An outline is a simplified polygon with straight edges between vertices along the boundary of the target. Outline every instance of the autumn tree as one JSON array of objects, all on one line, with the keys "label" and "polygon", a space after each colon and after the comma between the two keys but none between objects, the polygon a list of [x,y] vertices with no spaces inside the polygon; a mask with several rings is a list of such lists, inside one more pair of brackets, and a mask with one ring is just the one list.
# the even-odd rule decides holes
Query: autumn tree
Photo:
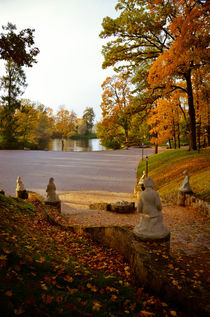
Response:
[{"label": "autumn tree", "polygon": [[194,89],[194,95],[195,109],[195,113],[197,129],[197,139],[198,147],[200,148],[203,143],[203,146],[210,145],[210,115],[209,100],[208,77],[209,76],[207,68],[199,68],[194,72],[193,76],[192,81]]},{"label": "autumn tree", "polygon": [[100,141],[101,145],[102,145],[109,148],[116,149],[120,149],[122,145],[125,140],[123,129],[118,125],[114,124],[110,124],[110,120],[105,118],[101,121],[97,123],[96,127],[97,137]]},{"label": "autumn tree", "polygon": [[87,128],[86,133],[87,134],[92,132],[92,127],[93,129],[95,115],[94,111],[92,107],[87,107],[84,111],[83,113],[83,117],[82,117],[85,123]]},{"label": "autumn tree", "polygon": [[15,117],[17,121],[18,126],[17,131],[18,139],[18,143],[25,147],[29,147],[35,149],[42,149],[46,148],[52,134],[54,125],[54,119],[53,112],[51,108],[47,108],[41,104],[36,104],[36,103],[26,99],[22,99],[20,109],[16,112]]},{"label": "autumn tree", "polygon": [[76,115],[73,111],[69,112],[68,110],[62,109],[61,110],[57,112],[55,119],[56,125],[56,130],[59,134],[61,138],[65,138],[69,137],[75,132],[76,122]]},{"label": "autumn tree", "polygon": [[181,110],[181,103],[178,96],[174,96],[169,99],[161,99],[157,100],[156,105],[154,105],[147,120],[149,125],[150,125],[151,143],[154,143],[156,147],[156,154],[157,152],[157,146],[167,141],[168,141],[171,149],[171,139],[173,140],[174,148],[180,147],[180,140],[181,130],[180,123],[183,118],[184,109]]},{"label": "autumn tree", "polygon": [[102,97],[102,101],[101,106],[103,119],[111,125],[115,125],[120,127],[124,130],[125,140],[126,144],[128,141],[129,132],[131,120],[131,113],[132,99],[130,90],[128,80],[124,78],[123,74],[115,75],[111,77],[107,77],[107,78],[102,85],[103,92]]},{"label": "autumn tree", "polygon": [[[154,89],[164,89],[165,92],[171,91],[178,89],[185,91],[188,99],[188,111],[190,122],[190,134],[191,148],[196,149],[196,127],[195,108],[193,92],[194,88],[192,82],[192,78],[193,74],[196,69],[206,67],[207,59],[208,36],[207,21],[207,7],[204,6],[205,2],[204,0],[203,3],[196,1],[173,1],[172,2],[175,14],[170,14],[170,19],[169,28],[170,32],[173,37],[173,41],[169,49],[166,50],[159,56],[150,69],[148,81]],[[157,1],[156,3],[155,12],[159,12],[166,3],[165,1]],[[180,79],[185,81],[185,86],[184,88],[179,85]]]},{"label": "autumn tree", "polygon": [[[144,65],[147,65],[146,74],[150,67],[149,82],[153,89],[151,94],[144,96],[139,99],[139,106],[152,103],[164,94],[170,93],[175,89],[183,89],[187,95],[188,99],[188,109],[190,120],[191,147],[196,150],[196,137],[195,112],[193,98],[193,90],[191,78],[194,69],[204,66],[207,62],[207,56],[206,49],[208,44],[207,27],[208,8],[207,1],[185,0],[174,0],[170,1],[166,0],[118,0],[116,8],[120,13],[118,17],[114,19],[108,17],[104,18],[102,25],[103,31],[99,34],[103,38],[111,38],[103,48],[102,52],[104,56],[103,68],[110,66],[115,66],[115,70],[121,71],[124,68],[131,72],[136,78],[142,80],[144,73]],[[186,84],[185,88],[179,86],[176,81],[180,79],[184,80]]]},{"label": "autumn tree", "polygon": [[81,136],[85,136],[87,132],[87,125],[85,120],[81,118],[77,118],[76,121],[76,131],[77,135]]}]

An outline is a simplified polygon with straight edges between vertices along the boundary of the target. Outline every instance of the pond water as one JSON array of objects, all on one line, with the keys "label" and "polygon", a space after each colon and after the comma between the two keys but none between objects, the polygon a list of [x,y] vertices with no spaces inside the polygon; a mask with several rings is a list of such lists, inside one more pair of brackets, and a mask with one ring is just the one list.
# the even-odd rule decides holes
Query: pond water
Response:
[{"label": "pond water", "polygon": [[[80,140],[64,139],[63,142],[63,151],[69,151],[73,152],[82,151],[89,151],[87,152],[96,151],[100,151],[107,150],[107,148],[101,145],[99,139],[95,138],[96,139],[78,139]],[[62,151],[62,140],[60,139],[51,139],[48,145],[48,150],[53,151]]]}]

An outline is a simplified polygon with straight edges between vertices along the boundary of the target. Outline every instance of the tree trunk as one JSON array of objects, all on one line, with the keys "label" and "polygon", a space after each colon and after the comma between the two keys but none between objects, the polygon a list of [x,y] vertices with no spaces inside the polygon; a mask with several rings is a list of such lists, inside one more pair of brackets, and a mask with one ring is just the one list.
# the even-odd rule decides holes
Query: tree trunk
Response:
[{"label": "tree trunk", "polygon": [[187,85],[188,103],[188,109],[190,124],[190,149],[196,150],[197,149],[196,142],[196,125],[195,114],[195,110],[193,100],[193,95],[191,77],[191,71],[190,69],[184,74],[186,81]]},{"label": "tree trunk", "polygon": [[155,144],[155,154],[158,154],[158,144]]},{"label": "tree trunk", "polygon": [[201,133],[201,118],[198,123],[197,130],[197,138],[198,142],[197,140],[198,145],[198,149],[200,152],[201,145],[201,141],[200,143],[201,139],[200,141]]},{"label": "tree trunk", "polygon": [[180,145],[180,126],[178,122],[177,125],[177,136],[178,144],[178,148],[182,147]]}]

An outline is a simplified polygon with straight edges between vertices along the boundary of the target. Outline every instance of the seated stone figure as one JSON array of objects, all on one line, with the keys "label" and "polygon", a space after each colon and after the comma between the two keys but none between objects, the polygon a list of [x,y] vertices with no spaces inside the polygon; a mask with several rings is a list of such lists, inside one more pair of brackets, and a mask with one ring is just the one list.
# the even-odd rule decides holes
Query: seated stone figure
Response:
[{"label": "seated stone figure", "polygon": [[55,202],[60,201],[60,200],[56,193],[56,187],[54,183],[54,178],[50,178],[49,181],[49,182],[47,186],[46,193],[47,191],[47,197],[45,201],[48,202]]},{"label": "seated stone figure", "polygon": [[143,240],[157,240],[171,237],[170,236],[170,233],[167,227],[163,224],[162,207],[160,200],[159,194],[153,189],[154,185],[154,182],[152,178],[149,177],[144,180],[144,184],[145,190],[140,194],[137,207],[137,211],[140,212],[140,223],[134,228],[134,232],[136,236]]}]

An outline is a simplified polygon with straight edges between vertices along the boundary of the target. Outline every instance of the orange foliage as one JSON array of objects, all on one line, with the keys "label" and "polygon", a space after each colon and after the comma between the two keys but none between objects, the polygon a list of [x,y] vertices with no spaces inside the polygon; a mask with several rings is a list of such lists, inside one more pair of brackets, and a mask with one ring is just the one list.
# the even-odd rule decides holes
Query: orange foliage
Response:
[{"label": "orange foliage", "polygon": [[124,130],[126,138],[128,137],[128,132],[130,125],[131,118],[130,109],[132,105],[132,100],[130,92],[130,89],[128,85],[128,81],[123,77],[123,73],[119,75],[115,75],[112,77],[107,77],[102,86],[103,92],[102,97],[102,101],[101,106],[103,118],[102,124],[105,125],[116,126],[114,130],[117,128],[122,127]]},{"label": "orange foliage", "polygon": [[175,93],[171,99],[159,99],[156,104],[156,106],[150,111],[150,115],[148,119],[148,124],[152,127],[150,130],[150,134],[152,135],[151,142],[157,145],[162,143],[167,140],[172,139],[176,140],[176,136],[180,134],[179,128],[179,124],[182,114],[182,113],[179,107],[180,104],[179,95],[176,94]]},{"label": "orange foliage", "polygon": [[[206,13],[207,8],[202,6],[194,5],[194,1],[172,0],[172,1],[177,13],[176,17],[170,22],[169,27],[174,40],[170,48],[158,57],[150,69],[148,79],[151,86],[156,86],[167,82],[167,85],[171,85],[174,79],[173,76],[177,75],[181,75],[187,71],[193,65],[199,65],[203,61],[207,61],[208,52],[207,50],[209,37],[208,34],[207,22],[208,16]],[[155,0],[152,5],[158,4],[163,1]]]}]

